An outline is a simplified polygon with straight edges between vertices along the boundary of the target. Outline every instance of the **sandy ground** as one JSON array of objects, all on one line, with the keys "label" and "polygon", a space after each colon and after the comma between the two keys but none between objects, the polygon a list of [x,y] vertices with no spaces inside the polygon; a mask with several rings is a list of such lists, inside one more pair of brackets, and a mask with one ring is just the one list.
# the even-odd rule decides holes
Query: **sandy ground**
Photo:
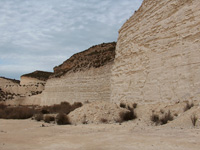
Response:
[{"label": "sandy ground", "polygon": [[[171,150],[169,149],[178,150],[200,150],[200,129],[191,127],[187,129],[179,128],[172,128],[160,126],[158,127],[147,127],[143,128],[139,126],[135,126],[133,122],[122,123],[121,125],[117,124],[104,124],[76,125],[70,125],[60,126],[53,124],[46,124],[42,122],[37,122],[29,119],[27,120],[4,120],[0,119],[0,150],[65,150],[130,150]],[[46,127],[41,127],[43,123]]]}]

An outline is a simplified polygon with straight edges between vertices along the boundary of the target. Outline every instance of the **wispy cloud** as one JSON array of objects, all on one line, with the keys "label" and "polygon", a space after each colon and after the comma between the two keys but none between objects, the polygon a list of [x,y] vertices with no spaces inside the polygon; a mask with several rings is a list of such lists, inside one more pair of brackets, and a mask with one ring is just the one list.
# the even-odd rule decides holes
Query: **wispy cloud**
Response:
[{"label": "wispy cloud", "polygon": [[33,0],[35,1],[27,0],[0,0],[0,36],[1,34],[0,43],[0,76],[4,76],[18,78],[22,74],[39,69],[51,71],[54,66],[59,64],[75,53],[86,49],[93,45],[117,40],[118,31],[121,26],[133,13],[141,4],[142,0],[104,0],[100,1],[96,0]]}]

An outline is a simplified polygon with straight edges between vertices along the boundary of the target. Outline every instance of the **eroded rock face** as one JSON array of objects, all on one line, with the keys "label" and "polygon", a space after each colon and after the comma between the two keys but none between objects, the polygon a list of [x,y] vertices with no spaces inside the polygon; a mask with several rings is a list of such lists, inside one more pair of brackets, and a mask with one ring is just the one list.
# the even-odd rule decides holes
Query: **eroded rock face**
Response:
[{"label": "eroded rock face", "polygon": [[71,72],[75,73],[75,72],[87,70],[90,68],[98,68],[107,64],[114,61],[115,55],[115,50],[116,42],[111,42],[113,43],[105,43],[93,46],[90,48],[82,52],[75,54],[60,65],[55,67],[54,70],[54,75],[51,76],[54,77],[59,77],[67,73],[71,73]]},{"label": "eroded rock face", "polygon": [[111,100],[116,102],[125,101],[135,101],[141,103],[148,103],[162,101],[169,101],[200,100],[200,0],[145,0],[140,8],[122,27],[119,31],[119,35],[116,50],[116,55],[112,71],[111,90]]},{"label": "eroded rock face", "polygon": [[41,83],[45,84],[46,82],[53,73],[51,72],[38,71],[34,71],[34,72],[27,74],[21,76],[20,84],[23,85],[37,84],[39,83],[43,84]]},{"label": "eroded rock face", "polygon": [[16,99],[15,100],[23,98],[28,97],[35,95],[41,94],[44,89],[46,81],[52,73],[40,71],[35,71],[35,72],[21,76],[21,80],[20,81],[6,78],[2,77],[0,77],[0,94],[1,94],[0,99],[1,101],[12,100]]},{"label": "eroded rock face", "polygon": [[103,100],[110,101],[110,84],[111,70],[113,62],[115,55],[115,43],[104,43],[90,48],[87,50],[77,54],[73,55],[70,59],[66,60],[63,64],[59,66],[54,68],[54,75],[48,80],[46,84],[45,89],[42,94],[41,105],[48,105],[57,104],[64,101],[67,101],[71,103],[76,102],[81,102],[92,101]]}]

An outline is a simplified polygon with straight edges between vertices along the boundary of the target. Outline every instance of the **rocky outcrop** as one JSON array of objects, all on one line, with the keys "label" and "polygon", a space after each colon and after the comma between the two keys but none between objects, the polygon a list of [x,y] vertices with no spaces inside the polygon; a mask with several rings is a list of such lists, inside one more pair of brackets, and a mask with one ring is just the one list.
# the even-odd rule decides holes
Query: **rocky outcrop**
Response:
[{"label": "rocky outcrop", "polygon": [[110,101],[110,84],[111,70],[113,62],[115,55],[115,43],[106,43],[108,44],[102,43],[104,44],[97,45],[92,47],[87,50],[80,53],[74,55],[59,66],[54,68],[54,75],[47,81],[44,92],[43,90],[41,105],[50,105],[59,103],[63,101],[67,101],[71,103],[79,101],[79,102],[94,101],[101,100],[105,100]]},{"label": "rocky outcrop", "polygon": [[140,103],[148,103],[162,101],[168,102],[172,101],[193,100],[200,100],[200,28],[200,0],[145,0],[140,8],[122,27],[119,31],[119,34],[116,51],[116,55],[112,71],[111,92],[111,100],[116,102],[125,101],[136,101]]},{"label": "rocky outcrop", "polygon": [[86,50],[79,53],[75,54],[60,65],[55,67],[54,68],[54,75],[53,73],[52,77],[59,77],[67,73],[74,73],[76,72],[88,70],[90,68],[98,68],[107,64],[114,61],[115,55],[115,50],[116,42],[111,42],[113,43],[105,43],[93,46],[90,48]]}]

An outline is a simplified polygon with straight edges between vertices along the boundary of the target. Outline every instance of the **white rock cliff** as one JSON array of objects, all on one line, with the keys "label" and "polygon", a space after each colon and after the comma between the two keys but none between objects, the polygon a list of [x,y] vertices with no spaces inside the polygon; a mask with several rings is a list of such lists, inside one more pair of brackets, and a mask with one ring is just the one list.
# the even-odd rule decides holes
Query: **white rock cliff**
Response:
[{"label": "white rock cliff", "polygon": [[200,0],[145,0],[140,8],[122,27],[119,31],[119,35],[118,39],[114,64],[112,71],[111,88],[111,100],[116,102],[125,101],[129,101],[141,103],[152,103],[160,101],[165,102],[191,100],[200,100]]}]

